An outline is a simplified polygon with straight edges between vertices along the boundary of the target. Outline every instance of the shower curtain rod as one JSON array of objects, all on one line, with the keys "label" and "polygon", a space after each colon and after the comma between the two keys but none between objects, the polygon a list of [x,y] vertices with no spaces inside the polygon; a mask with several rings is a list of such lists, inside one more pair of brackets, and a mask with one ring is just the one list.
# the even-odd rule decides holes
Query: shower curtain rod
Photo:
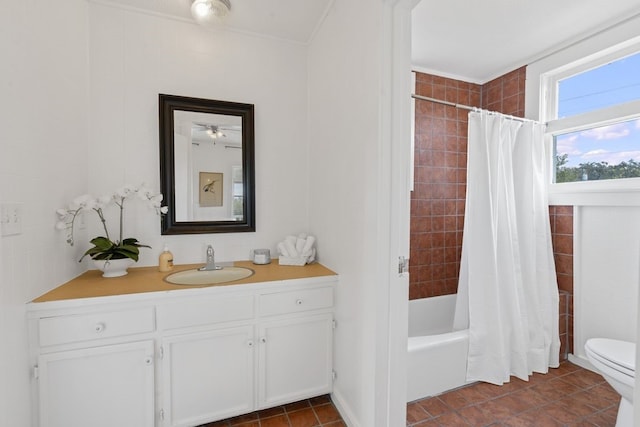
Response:
[{"label": "shower curtain rod", "polygon": [[446,105],[471,111],[487,111],[494,114],[500,114],[510,119],[518,121],[527,122],[538,122],[530,119],[504,114],[483,109],[462,104],[455,103],[447,101],[429,97],[414,94],[410,94],[412,98]]}]

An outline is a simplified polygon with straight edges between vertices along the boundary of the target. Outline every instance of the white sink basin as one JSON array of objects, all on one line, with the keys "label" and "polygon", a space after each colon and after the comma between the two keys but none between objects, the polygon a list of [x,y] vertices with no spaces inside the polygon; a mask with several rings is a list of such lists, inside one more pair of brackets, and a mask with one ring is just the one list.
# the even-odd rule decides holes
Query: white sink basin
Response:
[{"label": "white sink basin", "polygon": [[219,270],[201,271],[197,269],[186,270],[170,274],[165,279],[168,283],[179,285],[209,285],[220,284],[242,279],[250,276],[255,273],[252,269],[240,267],[224,267]]}]

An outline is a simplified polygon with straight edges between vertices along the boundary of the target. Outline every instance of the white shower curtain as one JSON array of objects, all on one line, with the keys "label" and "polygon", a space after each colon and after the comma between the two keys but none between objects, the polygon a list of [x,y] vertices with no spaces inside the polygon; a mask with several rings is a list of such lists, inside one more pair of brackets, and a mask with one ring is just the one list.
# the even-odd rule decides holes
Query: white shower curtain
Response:
[{"label": "white shower curtain", "polygon": [[559,363],[558,294],[551,240],[547,195],[547,175],[550,157],[544,139],[544,125],[530,121],[520,121],[495,113],[475,111],[469,114],[467,190],[461,264],[455,320],[456,329],[469,329],[469,346],[467,380],[502,384],[509,381],[511,374],[526,381],[533,372],[547,373],[549,367],[557,367]]}]

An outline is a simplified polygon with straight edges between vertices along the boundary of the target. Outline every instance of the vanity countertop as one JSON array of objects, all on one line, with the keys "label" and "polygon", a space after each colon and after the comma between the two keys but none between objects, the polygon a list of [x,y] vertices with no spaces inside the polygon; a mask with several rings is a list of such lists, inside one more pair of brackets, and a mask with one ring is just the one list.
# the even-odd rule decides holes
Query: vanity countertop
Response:
[{"label": "vanity countertop", "polygon": [[275,259],[271,264],[263,265],[257,265],[249,261],[237,261],[232,264],[235,266],[249,268],[255,272],[252,276],[242,279],[215,285],[192,286],[174,285],[164,281],[164,277],[179,271],[202,267],[202,263],[196,264],[176,265],[172,272],[158,272],[158,266],[129,268],[126,276],[111,278],[102,278],[100,270],[90,270],[33,300],[34,303],[84,298],[101,297],[152,292],[172,291],[181,289],[215,287],[254,283],[308,278],[337,275],[336,273],[320,264],[316,263],[303,266],[280,266]]}]

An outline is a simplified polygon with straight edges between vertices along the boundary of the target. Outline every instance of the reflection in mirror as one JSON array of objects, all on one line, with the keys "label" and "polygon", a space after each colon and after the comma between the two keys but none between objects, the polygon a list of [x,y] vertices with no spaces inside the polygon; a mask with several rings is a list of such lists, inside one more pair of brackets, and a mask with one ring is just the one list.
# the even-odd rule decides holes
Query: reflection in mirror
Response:
[{"label": "reflection in mirror", "polygon": [[[243,221],[242,202],[242,125],[240,117],[224,115],[199,113],[178,110],[174,112],[174,129],[175,175],[176,221],[213,221],[228,220]],[[239,205],[233,201],[239,201]]]},{"label": "reflection in mirror", "polygon": [[254,208],[253,105],[164,95],[160,95],[160,145],[162,191],[166,196],[170,209],[163,222],[162,234],[234,232],[255,230]]}]

